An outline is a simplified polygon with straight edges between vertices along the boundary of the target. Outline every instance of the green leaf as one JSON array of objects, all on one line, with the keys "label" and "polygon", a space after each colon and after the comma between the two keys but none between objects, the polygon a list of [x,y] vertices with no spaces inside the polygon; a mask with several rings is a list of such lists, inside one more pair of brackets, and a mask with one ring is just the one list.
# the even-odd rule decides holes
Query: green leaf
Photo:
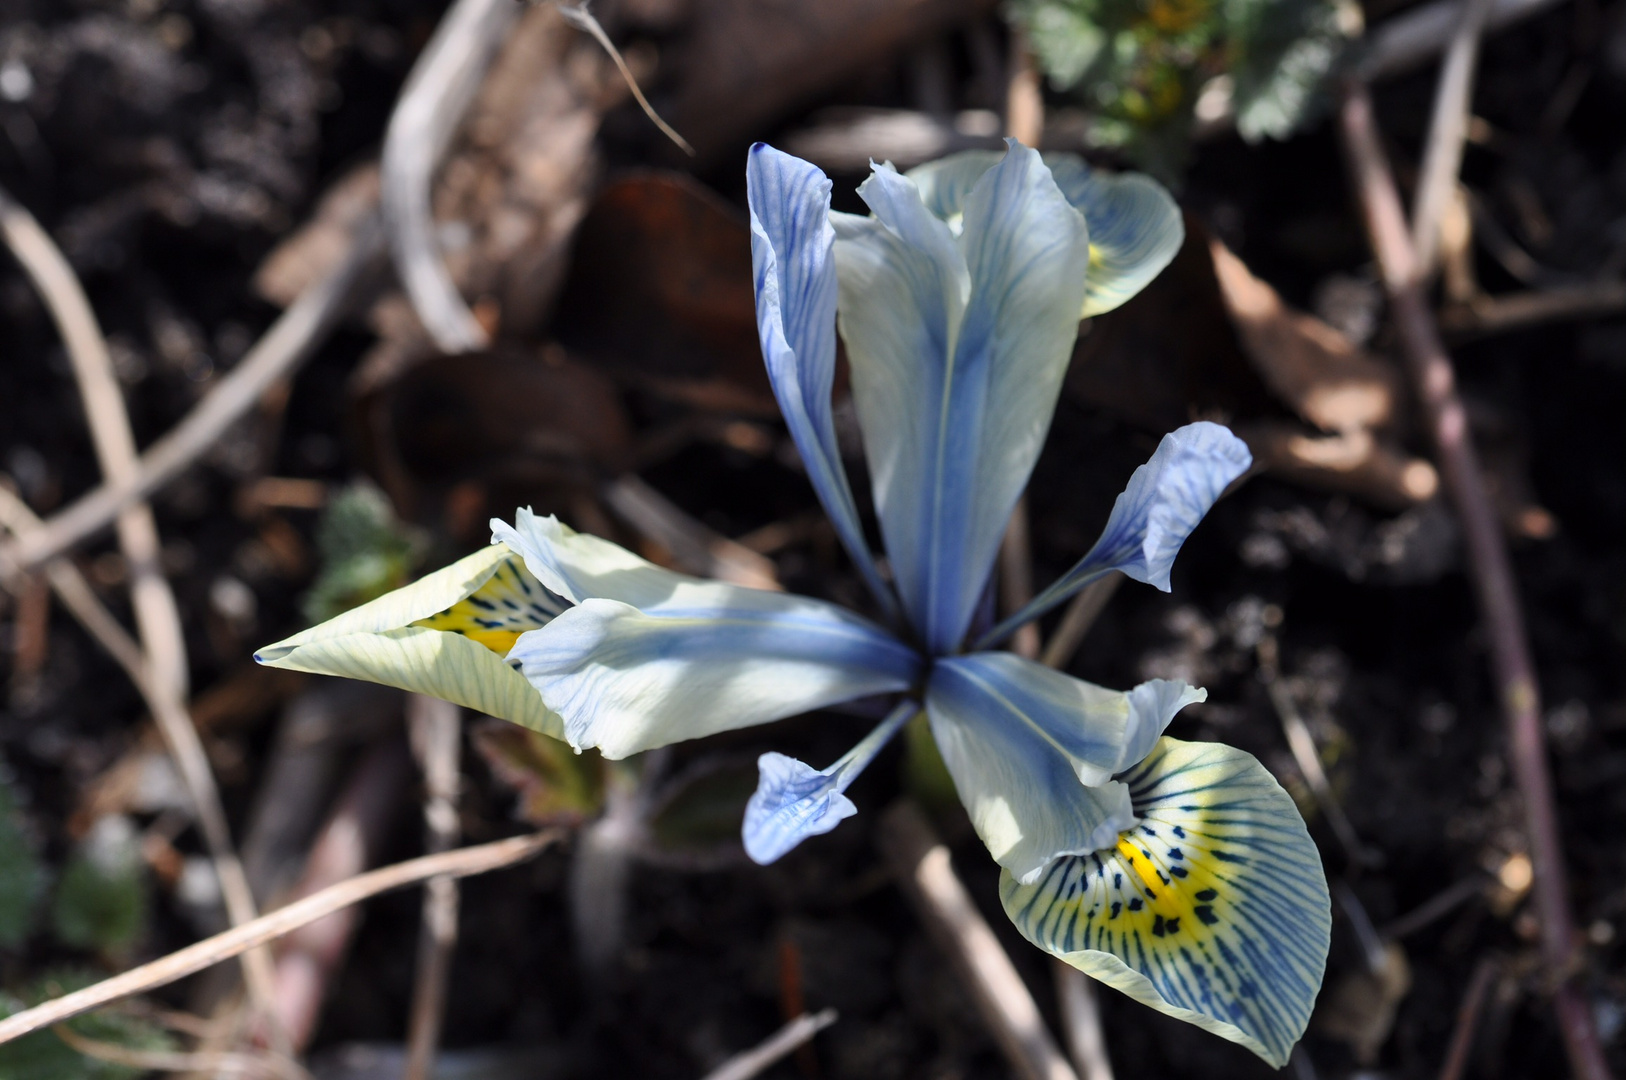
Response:
[{"label": "green leaf", "polygon": [[45,874],[30,840],[23,828],[23,822],[9,783],[0,774],[0,948],[16,948],[25,942],[33,927],[37,903],[44,887]]},{"label": "green leaf", "polygon": [[121,815],[109,815],[98,820],[68,863],[58,883],[51,912],[54,931],[60,942],[73,947],[111,953],[120,951],[133,944],[147,923],[148,897],[138,838],[131,820]]},{"label": "green leaf", "polygon": [[305,614],[313,622],[321,622],[378,597],[406,583],[427,547],[421,534],[398,521],[386,496],[371,484],[357,482],[333,497],[318,526],[316,540],[322,563],[317,579],[304,601]]},{"label": "green leaf", "polygon": [[[7,1080],[135,1080],[143,1071],[92,1059],[67,1046],[53,1031],[45,1030],[0,1046],[0,1078]],[[69,1028],[85,1038],[138,1050],[163,1051],[176,1049],[173,1040],[155,1025],[135,1017],[107,1011],[82,1016],[68,1022]],[[75,970],[46,975],[19,997],[0,993],[0,1017],[8,1016],[49,999],[84,988],[97,980],[94,974]]]},{"label": "green leaf", "polygon": [[559,739],[505,722],[483,723],[472,733],[475,746],[498,779],[518,793],[516,816],[529,823],[539,825],[579,823],[596,816],[603,810],[605,795],[605,761],[596,749],[577,753]]}]

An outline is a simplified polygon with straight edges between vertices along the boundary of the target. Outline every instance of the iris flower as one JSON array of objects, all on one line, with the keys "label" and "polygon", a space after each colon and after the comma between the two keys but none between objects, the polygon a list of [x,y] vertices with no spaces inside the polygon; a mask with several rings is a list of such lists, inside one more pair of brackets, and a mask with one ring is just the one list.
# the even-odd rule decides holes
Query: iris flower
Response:
[{"label": "iris flower", "polygon": [[[880,164],[858,190],[871,215],[832,213],[829,180],[812,165],[760,144],[749,153],[748,182],[759,331],[770,380],[813,487],[874,601],[875,620],[818,600],[687,577],[522,508],[513,524],[494,520],[493,546],[398,592],[260,652],[261,663],[379,681],[445,697],[615,758],[875,695],[893,695],[896,707],[850,751],[823,769],[767,752],[742,830],[746,852],[765,864],[857,812],[844,791],[908,721],[923,712],[974,828],[1001,868],[1000,899],[1018,930],[1037,946],[1154,1008],[1242,1044],[1279,1067],[1304,1029],[1323,974],[1331,917],[1320,859],[1291,800],[1252,756],[1220,744],[1182,742],[1162,736],[1176,712],[1207,694],[1182,682],[1157,679],[1119,693],[997,649],[1007,637],[1098,578],[1116,572],[1167,591],[1174,555],[1226,487],[1251,465],[1246,446],[1219,424],[1194,423],[1167,435],[1117,499],[1099,541],[1069,570],[1018,613],[991,628],[981,615],[1000,541],[1046,436],[1081,318],[1122,304],[1169,262],[1183,237],[1178,211],[1165,192],[1145,177],[1099,175],[1071,156],[1045,157],[1012,141],[1006,153],[965,153],[903,174]],[[872,553],[838,452],[831,402],[838,324],[846,347],[887,569]]]}]

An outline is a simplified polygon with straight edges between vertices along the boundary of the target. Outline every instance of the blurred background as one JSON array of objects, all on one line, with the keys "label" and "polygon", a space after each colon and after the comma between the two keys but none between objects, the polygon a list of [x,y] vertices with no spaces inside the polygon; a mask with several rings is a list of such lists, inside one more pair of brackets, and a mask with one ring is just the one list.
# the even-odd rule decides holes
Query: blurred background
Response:
[{"label": "blurred background", "polygon": [[[1007,135],[1161,179],[1183,206],[1188,240],[1168,271],[1124,308],[1084,324],[1003,587],[1047,582],[1088,548],[1128,475],[1169,429],[1199,417],[1232,425],[1258,464],[1186,545],[1169,595],[1131,585],[1044,638],[1068,672],[1115,688],[1167,676],[1209,688],[1169,732],[1257,754],[1300,803],[1335,889],[1333,952],[1314,1022],[1290,1069],[1297,1077],[1559,1077],[1570,1073],[1550,993],[1564,978],[1618,1073],[1626,1059],[1626,2],[1583,0],[602,0],[591,11],[687,154],[645,117],[603,45],[553,4],[423,0],[0,0],[0,213],[11,254],[0,265],[0,574],[0,1003],[11,1012],[175,949],[234,922],[226,843],[260,909],[427,851],[561,824],[572,838],[529,863],[463,882],[444,1001],[424,1003],[423,890],[392,893],[283,940],[274,956],[278,1030],[259,1028],[235,964],[0,1048],[2,1080],[105,1080],[146,1074],[401,1077],[413,1038],[440,1042],[440,1078],[700,1077],[801,1014],[834,1007],[840,1019],[761,1076],[864,1079],[1021,1077],[877,844],[879,812],[901,796],[920,804],[1054,1031],[1073,1034],[1047,958],[1021,940],[998,908],[996,875],[926,746],[900,740],[852,789],[861,815],[765,869],[744,858],[738,824],[764,749],[834,761],[873,720],[822,713],[607,765],[514,727],[376,688],[256,668],[252,651],[484,545],[488,519],[527,505],[681,570],[864,604],[780,421],[756,343],[743,177],[747,146],[762,139],[824,167],[845,211],[872,158],[908,167]],[[1535,666],[1576,945],[1561,973],[1544,956],[1535,864],[1465,547],[1340,149],[1340,85],[1370,84],[1381,142],[1431,258],[1426,308],[1450,349],[1500,540],[1510,548]],[[1247,1077],[1270,1071],[1249,1053],[1105,990],[1094,996],[1108,1056],[1075,1065],[1086,1076]],[[143,485],[136,510],[59,516],[107,481]],[[1433,120],[1445,52],[1467,60],[1482,26],[1477,69]],[[866,502],[862,454],[842,378],[836,392],[849,469]],[[1461,151],[1427,200],[1418,194],[1434,146]],[[78,281],[94,314],[51,308]]]}]

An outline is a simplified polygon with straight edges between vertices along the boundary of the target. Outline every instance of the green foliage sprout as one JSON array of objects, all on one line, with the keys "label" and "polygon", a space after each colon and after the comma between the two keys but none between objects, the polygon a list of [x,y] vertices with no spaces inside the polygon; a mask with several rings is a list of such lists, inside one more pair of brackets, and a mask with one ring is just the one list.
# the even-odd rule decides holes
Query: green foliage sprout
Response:
[{"label": "green foliage sprout", "polygon": [[1343,54],[1348,17],[1340,18],[1340,0],[1012,0],[1007,14],[1026,30],[1040,66],[1056,89],[1069,92],[1092,114],[1091,141],[1100,146],[1120,149],[1144,168],[1173,182],[1186,163],[1199,95],[1212,79],[1229,88],[1238,131],[1247,141],[1285,137],[1318,116],[1326,97],[1319,91]]}]

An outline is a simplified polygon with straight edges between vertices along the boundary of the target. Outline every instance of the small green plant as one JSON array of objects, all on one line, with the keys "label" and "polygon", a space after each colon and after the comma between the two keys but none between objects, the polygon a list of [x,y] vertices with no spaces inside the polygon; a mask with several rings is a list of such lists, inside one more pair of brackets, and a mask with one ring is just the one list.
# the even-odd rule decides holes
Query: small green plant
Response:
[{"label": "small green plant", "polygon": [[424,555],[425,542],[419,533],[398,520],[386,496],[372,484],[356,483],[344,489],[332,499],[318,526],[316,540],[322,563],[316,582],[304,600],[304,613],[313,623],[322,622],[405,584]]},{"label": "small green plant", "polygon": [[[0,1076],[7,1080],[133,1080],[146,1071],[89,1057],[70,1047],[54,1032],[47,1029],[0,1046]],[[175,1045],[168,1035],[151,1023],[137,1017],[107,1011],[81,1016],[67,1023],[73,1033],[99,1043],[113,1044],[125,1049],[152,1051],[174,1050]],[[42,1002],[85,987],[97,980],[89,972],[70,970],[45,975],[20,996],[0,993],[0,1017],[5,1017]]]},{"label": "small green plant", "polygon": [[52,907],[52,925],[58,939],[68,946],[106,953],[118,953],[133,944],[147,922],[148,902],[144,869],[139,848],[139,840],[129,819],[118,814],[98,819],[67,864],[58,883]]},{"label": "small green plant", "polygon": [[1216,115],[1224,103],[1233,110],[1239,133],[1249,141],[1285,137],[1316,117],[1326,97],[1319,90],[1343,53],[1352,21],[1337,0],[1012,0],[1008,15],[1027,31],[1039,64],[1056,89],[1069,92],[1092,114],[1091,139],[1096,145],[1121,149],[1144,168],[1172,181],[1185,165],[1200,95],[1208,88]]},{"label": "small green plant", "polygon": [[0,948],[15,948],[23,944],[32,930],[38,900],[44,886],[45,874],[23,825],[13,792],[4,774],[0,772]]}]

